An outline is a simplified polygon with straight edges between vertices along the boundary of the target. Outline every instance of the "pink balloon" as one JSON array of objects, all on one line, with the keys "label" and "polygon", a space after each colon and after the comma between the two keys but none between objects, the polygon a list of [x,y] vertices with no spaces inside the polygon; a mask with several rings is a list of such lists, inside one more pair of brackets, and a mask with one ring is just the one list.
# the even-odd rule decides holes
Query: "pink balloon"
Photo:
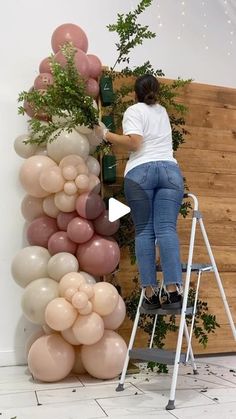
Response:
[{"label": "pink balloon", "polygon": [[85,33],[82,28],[74,24],[70,23],[66,23],[61,25],[55,29],[52,35],[51,42],[52,48],[55,54],[56,53],[57,53],[64,44],[70,42],[77,48],[81,49],[85,52],[87,52],[88,48],[88,39]]},{"label": "pink balloon", "polygon": [[58,231],[58,229],[57,224],[55,219],[47,216],[44,216],[37,218],[31,222],[27,230],[27,239],[30,245],[34,245],[41,246],[47,248],[48,241],[51,236]]},{"label": "pink balloon", "polygon": [[[25,111],[29,117],[34,118],[45,121],[49,121],[50,119],[48,115],[42,110],[39,110],[36,112],[33,107],[29,102],[25,101],[24,102],[23,106],[25,110]],[[43,89],[38,89],[37,91],[43,95],[46,90],[45,88]],[[33,90],[35,88],[31,88],[29,91],[29,92]]]},{"label": "pink balloon", "polygon": [[87,56],[89,63],[89,73],[90,77],[95,79],[99,77],[102,71],[102,64],[99,58],[95,55],[91,54],[87,54]]},{"label": "pink balloon", "polygon": [[77,244],[70,240],[66,232],[62,231],[57,232],[51,236],[48,242],[48,249],[50,254],[53,255],[60,252],[66,252],[74,254],[76,253],[77,245]]},{"label": "pink balloon", "polygon": [[93,221],[93,223],[96,233],[100,234],[101,235],[110,236],[114,234],[118,231],[120,225],[120,221],[119,220],[113,221],[115,222],[110,222],[108,216],[108,212],[106,209],[100,216]]},{"label": "pink balloon", "polygon": [[51,67],[49,57],[46,57],[46,58],[42,60],[39,66],[39,72],[42,73],[51,73],[52,71],[51,72]]},{"label": "pink balloon", "polygon": [[92,222],[80,217],[76,217],[71,220],[68,225],[67,230],[68,237],[73,241],[77,243],[84,243],[91,239],[94,233]]},{"label": "pink balloon", "polygon": [[47,89],[49,85],[52,85],[53,83],[53,78],[52,74],[48,73],[40,73],[36,78],[34,82],[34,87],[36,90],[41,89]]},{"label": "pink balloon", "polygon": [[105,329],[114,330],[118,329],[124,321],[126,313],[126,307],[124,301],[121,296],[119,296],[117,305],[116,306],[114,310],[109,314],[105,316],[103,316],[103,318]]},{"label": "pink balloon", "polygon": [[96,378],[101,379],[109,379],[114,378],[119,375],[122,370],[127,351],[127,347],[124,339],[115,332],[110,330],[105,330],[103,337],[96,343],[92,345],[83,345],[81,349],[81,358],[84,366],[90,375]]},{"label": "pink balloon", "polygon": [[43,336],[36,340],[31,347],[29,351],[28,360],[28,365],[31,372],[36,379],[47,382],[51,382],[58,381],[66,377],[71,371],[75,361],[75,354],[73,346],[67,342],[58,334],[51,334],[49,335]]},{"label": "pink balloon", "polygon": [[120,251],[119,247],[117,243],[114,239],[100,236],[96,234],[89,241],[83,244],[79,245],[76,255],[79,261],[80,269],[93,275],[101,276],[106,275],[114,271],[119,262],[120,258]]},{"label": "pink balloon", "polygon": [[58,228],[63,231],[67,231],[67,229],[69,222],[73,219],[78,216],[78,213],[75,211],[71,212],[67,212],[69,213],[62,212],[59,212],[58,217],[57,215],[57,220]]},{"label": "pink balloon", "polygon": [[[76,68],[78,72],[81,76],[82,77],[86,79],[89,77],[89,63],[86,55],[83,51],[78,49],[75,54],[74,59],[74,63]],[[61,51],[58,51],[55,56],[55,61],[59,63],[64,68],[67,62],[65,57]]]},{"label": "pink balloon", "polygon": [[86,92],[88,95],[94,97],[92,98],[97,98],[97,97],[99,93],[99,86],[98,82],[94,79],[93,78],[89,78],[86,83]]},{"label": "pink balloon", "polygon": [[79,215],[90,220],[95,219],[105,210],[105,205],[102,199],[99,195],[92,192],[87,192],[82,194],[78,197],[78,198],[76,202],[76,209]]}]

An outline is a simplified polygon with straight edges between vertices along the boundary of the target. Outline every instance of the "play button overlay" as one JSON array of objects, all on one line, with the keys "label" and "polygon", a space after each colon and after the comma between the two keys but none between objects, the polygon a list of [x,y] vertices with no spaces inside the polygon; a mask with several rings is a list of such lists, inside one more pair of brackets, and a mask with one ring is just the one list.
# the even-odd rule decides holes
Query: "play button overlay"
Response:
[{"label": "play button overlay", "polygon": [[109,198],[108,205],[108,218],[110,222],[113,222],[130,213],[131,209],[126,205],[114,198]]}]

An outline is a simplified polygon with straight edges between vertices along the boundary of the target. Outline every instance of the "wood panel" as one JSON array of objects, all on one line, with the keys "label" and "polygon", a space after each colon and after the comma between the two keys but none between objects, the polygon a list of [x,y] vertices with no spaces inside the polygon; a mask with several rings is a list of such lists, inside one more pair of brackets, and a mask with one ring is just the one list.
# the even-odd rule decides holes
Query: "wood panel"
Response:
[{"label": "wood panel", "polygon": [[[198,196],[201,211],[203,215],[204,222],[227,297],[235,320],[236,317],[236,161],[236,89],[212,86],[196,83],[192,83],[179,91],[178,101],[187,105],[188,111],[185,118],[187,132],[185,142],[176,153],[177,158],[187,182],[190,191]],[[236,346],[227,319],[213,272],[202,276],[200,292],[200,298],[208,303],[209,311],[216,316],[221,326],[214,335],[209,335],[209,342],[205,350],[194,338],[194,351],[199,354],[203,354],[236,351]],[[121,255],[120,269],[116,276],[122,288],[123,297],[128,297],[136,286],[132,280],[137,274],[137,266],[131,265],[127,249],[122,249]],[[183,262],[187,261],[189,247],[188,247],[191,225],[191,212],[186,219],[179,217],[178,228],[181,245],[181,257]],[[194,263],[210,263],[206,248],[199,230],[197,230],[194,254]],[[113,147],[118,160],[117,173],[119,177],[123,176],[127,155],[121,147]],[[126,319],[119,331],[128,343],[132,325],[130,320]],[[140,329],[136,342],[136,346],[147,346],[148,336]],[[176,333],[169,333],[166,340],[166,347],[174,349],[176,344]],[[194,286],[196,279],[196,275],[192,273],[190,285]],[[173,80],[161,79],[160,82],[169,84]],[[125,81],[118,80],[118,85]]]}]

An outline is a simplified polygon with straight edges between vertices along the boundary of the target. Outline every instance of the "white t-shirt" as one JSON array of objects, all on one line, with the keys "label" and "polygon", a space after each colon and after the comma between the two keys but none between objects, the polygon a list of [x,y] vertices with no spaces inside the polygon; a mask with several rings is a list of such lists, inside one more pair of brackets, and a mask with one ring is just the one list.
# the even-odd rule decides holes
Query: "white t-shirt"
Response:
[{"label": "white t-shirt", "polygon": [[165,160],[176,162],[176,160],[173,156],[172,139],[171,127],[168,115],[165,108],[159,104],[149,105],[139,102],[129,107],[124,113],[122,125],[124,135],[134,134],[141,135],[143,139],[141,146],[138,151],[130,152],[129,160],[127,162],[124,175],[133,168],[141,164],[152,161]]}]

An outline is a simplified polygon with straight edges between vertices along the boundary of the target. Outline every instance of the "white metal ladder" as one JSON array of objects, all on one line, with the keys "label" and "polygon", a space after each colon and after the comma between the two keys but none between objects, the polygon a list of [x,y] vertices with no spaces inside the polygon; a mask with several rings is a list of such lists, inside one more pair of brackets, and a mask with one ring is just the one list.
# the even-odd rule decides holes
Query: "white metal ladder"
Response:
[{"label": "white metal ladder", "polygon": [[[211,271],[215,273],[215,276],[223,302],[224,306],[235,341],[236,339],[236,330],[223,287],[222,282],[216,264],[203,222],[202,215],[199,209],[198,200],[195,195],[189,193],[184,195],[193,199],[194,204],[190,240],[188,260],[187,264],[182,265],[182,270],[187,272],[184,285],[182,308],[181,310],[164,310],[162,309],[145,311],[141,306],[144,298],[144,288],[142,289],[130,339],[126,356],[120,380],[116,391],[120,391],[124,390],[124,384],[129,361],[131,359],[150,361],[155,361],[161,363],[174,365],[169,401],[166,407],[167,410],[173,410],[175,407],[175,397],[178,373],[179,366],[180,362],[187,363],[190,357],[194,375],[198,373],[195,362],[191,342],[193,333],[193,329],[197,305],[198,294],[200,285],[201,276],[204,272]],[[156,325],[158,319],[158,315],[165,315],[168,314],[180,314],[180,322],[176,350],[175,352],[156,348],[152,348]],[[142,349],[138,348],[133,349],[134,342],[138,326],[139,318],[141,313],[152,314],[154,315],[153,329],[150,341],[149,348]],[[196,229],[197,222],[199,224],[208,253],[210,260],[210,264],[192,264]],[[195,299],[193,307],[187,307],[191,273],[193,271],[198,271],[198,276],[195,295]],[[186,353],[181,353],[183,338],[184,334],[187,342],[187,349]],[[192,319],[189,333],[186,321],[186,315],[192,314]]]}]

